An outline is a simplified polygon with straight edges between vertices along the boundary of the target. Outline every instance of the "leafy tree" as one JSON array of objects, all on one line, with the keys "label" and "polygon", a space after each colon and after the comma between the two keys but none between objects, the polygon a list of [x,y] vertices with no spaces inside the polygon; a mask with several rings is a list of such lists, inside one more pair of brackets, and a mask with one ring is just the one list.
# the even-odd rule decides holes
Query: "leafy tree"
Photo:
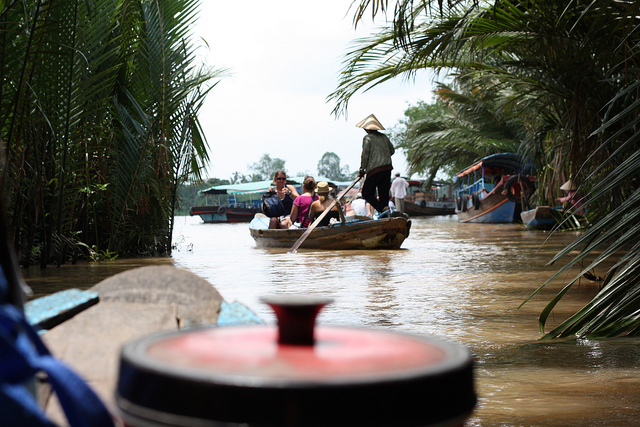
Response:
[{"label": "leafy tree", "polygon": [[178,189],[178,205],[176,211],[176,215],[188,215],[191,207],[201,205],[203,204],[203,196],[197,193],[202,190],[207,189],[214,186],[230,184],[229,180],[224,180],[216,178],[209,178],[207,180],[181,184]]},{"label": "leafy tree", "polygon": [[284,170],[286,173],[285,164],[285,160],[278,158],[271,158],[269,154],[264,153],[258,162],[249,165],[249,169],[253,172],[252,176],[252,180],[257,181],[268,180],[272,178],[275,172],[279,170]]},{"label": "leafy tree", "polygon": [[229,181],[230,181],[231,184],[238,184],[246,182],[246,178],[244,174],[243,174],[238,171],[237,171],[233,173],[233,174]]},{"label": "leafy tree", "polygon": [[394,131],[393,138],[399,148],[405,150],[411,173],[420,173],[428,176],[428,183],[434,179],[438,171],[443,169],[452,179],[459,171],[483,157],[495,153],[517,151],[520,144],[517,130],[521,123],[516,120],[507,120],[495,109],[495,93],[489,90],[479,91],[466,87],[458,82],[460,89],[456,91],[448,86],[441,84],[435,92],[437,101],[433,104],[422,102],[405,110],[405,118],[399,122],[404,127],[398,131]]},{"label": "leafy tree", "polygon": [[349,171],[349,165],[341,166],[341,160],[339,156],[332,152],[325,152],[318,163],[318,175],[337,181],[342,181],[352,179],[352,175]]}]

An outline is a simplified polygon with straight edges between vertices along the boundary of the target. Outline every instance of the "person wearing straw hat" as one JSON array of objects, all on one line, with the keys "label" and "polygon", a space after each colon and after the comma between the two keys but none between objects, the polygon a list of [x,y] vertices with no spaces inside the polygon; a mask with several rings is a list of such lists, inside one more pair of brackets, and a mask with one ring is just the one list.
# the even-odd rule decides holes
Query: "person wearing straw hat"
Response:
[{"label": "person wearing straw hat", "polygon": [[584,215],[585,211],[585,208],[579,209],[584,203],[584,199],[582,195],[577,191],[577,187],[570,178],[569,180],[562,185],[559,189],[566,191],[566,196],[556,199],[563,204],[563,210],[574,209],[575,211],[574,213],[578,215]]},{"label": "person wearing straw hat", "polygon": [[[333,200],[329,197],[329,193],[333,190],[326,181],[320,181],[315,188],[318,195],[318,199],[312,203],[309,212],[310,222],[313,222],[319,216],[332,204]],[[338,209],[340,209],[337,204],[332,207],[330,212],[326,215],[318,225],[319,226],[325,226],[329,225],[331,218],[339,219],[339,213]]]},{"label": "person wearing straw hat", "polygon": [[356,125],[367,132],[363,140],[360,170],[358,175],[362,177],[366,175],[362,189],[362,195],[364,199],[372,205],[374,209],[378,212],[378,216],[384,215],[384,211],[388,211],[389,195],[391,183],[391,172],[393,168],[391,158],[395,150],[388,137],[379,131],[385,129],[375,116],[371,114]]}]

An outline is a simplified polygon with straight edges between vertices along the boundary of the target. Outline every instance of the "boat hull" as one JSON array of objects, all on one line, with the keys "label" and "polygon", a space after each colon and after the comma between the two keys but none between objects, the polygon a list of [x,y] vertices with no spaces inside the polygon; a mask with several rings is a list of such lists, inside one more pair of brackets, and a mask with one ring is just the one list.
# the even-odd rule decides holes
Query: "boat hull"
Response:
[{"label": "boat hull", "polygon": [[587,223],[583,215],[571,215],[564,219],[562,213],[559,209],[548,206],[540,206],[530,210],[524,211],[520,214],[522,221],[528,229],[541,230],[550,230],[556,227],[561,230],[576,230],[586,227]]},{"label": "boat hull", "polygon": [[451,215],[455,213],[455,202],[446,202],[424,201],[417,203],[413,203],[405,200],[404,207],[404,212],[411,216],[422,216],[445,215]]},{"label": "boat hull", "polygon": [[516,211],[519,206],[516,202],[509,200],[507,196],[500,194],[486,194],[486,191],[475,207],[471,197],[461,202],[467,205],[460,208],[456,207],[455,211],[458,217],[461,222],[481,223],[511,223],[519,219],[516,215]]},{"label": "boat hull", "polygon": [[195,206],[190,208],[190,216],[199,215],[204,223],[225,223],[250,222],[257,211],[255,208],[246,208],[230,207],[213,205],[211,206]]},{"label": "boat hull", "polygon": [[556,210],[548,206],[541,206],[534,209],[521,212],[521,219],[527,228],[547,230],[552,229],[558,222],[561,217],[560,213]]},{"label": "boat hull", "polygon": [[[377,220],[357,221],[349,221],[344,225],[339,223],[332,226],[315,228],[299,248],[306,249],[349,250],[360,249],[398,249],[409,235],[411,221],[401,217]],[[258,247],[285,248],[291,248],[306,230],[302,229],[264,229],[265,218],[257,218],[250,224],[250,232]]]}]

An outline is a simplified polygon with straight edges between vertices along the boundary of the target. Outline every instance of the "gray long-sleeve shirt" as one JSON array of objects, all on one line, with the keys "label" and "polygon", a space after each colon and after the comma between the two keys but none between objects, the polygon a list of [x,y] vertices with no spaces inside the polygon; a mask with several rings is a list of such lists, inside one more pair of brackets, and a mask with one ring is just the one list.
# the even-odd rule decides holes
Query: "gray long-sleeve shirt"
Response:
[{"label": "gray long-sleeve shirt", "polygon": [[388,137],[378,131],[368,133],[364,138],[361,159],[361,168],[367,173],[375,172],[376,169],[392,169],[386,167],[392,165],[391,156],[394,154],[395,150]]}]

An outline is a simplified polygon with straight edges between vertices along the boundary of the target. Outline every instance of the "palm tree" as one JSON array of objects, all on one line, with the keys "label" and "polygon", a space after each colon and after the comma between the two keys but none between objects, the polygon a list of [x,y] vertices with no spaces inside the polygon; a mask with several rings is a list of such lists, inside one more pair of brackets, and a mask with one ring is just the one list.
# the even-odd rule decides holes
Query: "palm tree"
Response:
[{"label": "palm tree", "polygon": [[195,17],[198,1],[98,0],[91,2],[76,0],[18,0],[2,4],[0,20],[2,42],[0,50],[0,134],[6,153],[1,175],[15,242],[24,265],[38,256],[42,267],[52,260],[59,264],[89,247],[118,250],[124,253],[167,253],[170,248],[171,221],[177,183],[190,173],[196,174],[207,159],[206,146],[197,121],[197,112],[208,90],[203,84],[221,75],[221,70],[193,70],[193,53],[188,31]]},{"label": "palm tree", "polygon": [[[116,116],[120,125],[121,138],[117,138],[111,152],[113,160],[110,165],[114,179],[109,195],[113,224],[110,234],[109,249],[115,251],[130,250],[130,236],[145,240],[142,246],[156,253],[169,253],[171,245],[171,236],[178,185],[192,176],[197,180],[208,158],[205,140],[196,115],[212,85],[202,90],[207,81],[223,74],[223,70],[193,70],[194,46],[188,42],[189,30],[196,16],[198,2],[193,0],[169,1],[156,2],[144,1],[132,4],[139,16],[130,12],[126,18],[134,20],[128,27],[136,25],[138,29],[126,43],[125,48],[135,47],[135,52],[127,61],[130,72],[120,76],[118,91],[114,104]],[[139,206],[135,211],[130,206]],[[167,228],[167,218],[171,223]]]},{"label": "palm tree", "polygon": [[492,91],[480,90],[460,84],[462,90],[458,91],[441,83],[435,93],[438,101],[432,105],[423,104],[408,115],[412,119],[406,123],[406,131],[398,135],[394,135],[394,141],[399,139],[398,147],[405,149],[411,173],[428,172],[427,186],[435,177],[437,172],[443,168],[453,175],[467,166],[488,155],[501,152],[516,152],[521,142],[517,137],[518,122],[505,120],[494,103],[496,96]]},{"label": "palm tree", "polygon": [[[635,2],[610,0],[597,2],[575,0],[570,2],[496,1],[490,3],[454,1],[443,2],[399,0],[395,4],[392,24],[372,37],[358,41],[356,46],[346,57],[338,88],[330,96],[336,103],[335,113],[340,114],[355,93],[398,76],[409,78],[422,68],[453,69],[457,75],[490,86],[499,96],[502,111],[520,120],[526,133],[520,136],[522,153],[534,153],[543,158],[543,182],[551,189],[569,176],[583,184],[583,189],[591,188],[590,207],[597,221],[593,229],[555,258],[560,259],[572,249],[581,248],[581,254],[569,262],[559,273],[573,266],[595,250],[604,251],[583,273],[614,254],[609,248],[624,249],[625,255],[608,276],[603,295],[596,298],[602,304],[589,306],[575,318],[546,335],[610,336],[634,331],[640,324],[640,304],[634,297],[638,290],[638,242],[637,225],[629,221],[638,215],[637,193],[640,164],[636,133],[638,106],[637,100],[638,58],[636,54],[639,5]],[[362,0],[356,8],[356,23],[369,10],[374,14],[389,10],[388,1]],[[582,274],[578,275],[541,315],[541,326],[543,330],[548,312]]]}]

